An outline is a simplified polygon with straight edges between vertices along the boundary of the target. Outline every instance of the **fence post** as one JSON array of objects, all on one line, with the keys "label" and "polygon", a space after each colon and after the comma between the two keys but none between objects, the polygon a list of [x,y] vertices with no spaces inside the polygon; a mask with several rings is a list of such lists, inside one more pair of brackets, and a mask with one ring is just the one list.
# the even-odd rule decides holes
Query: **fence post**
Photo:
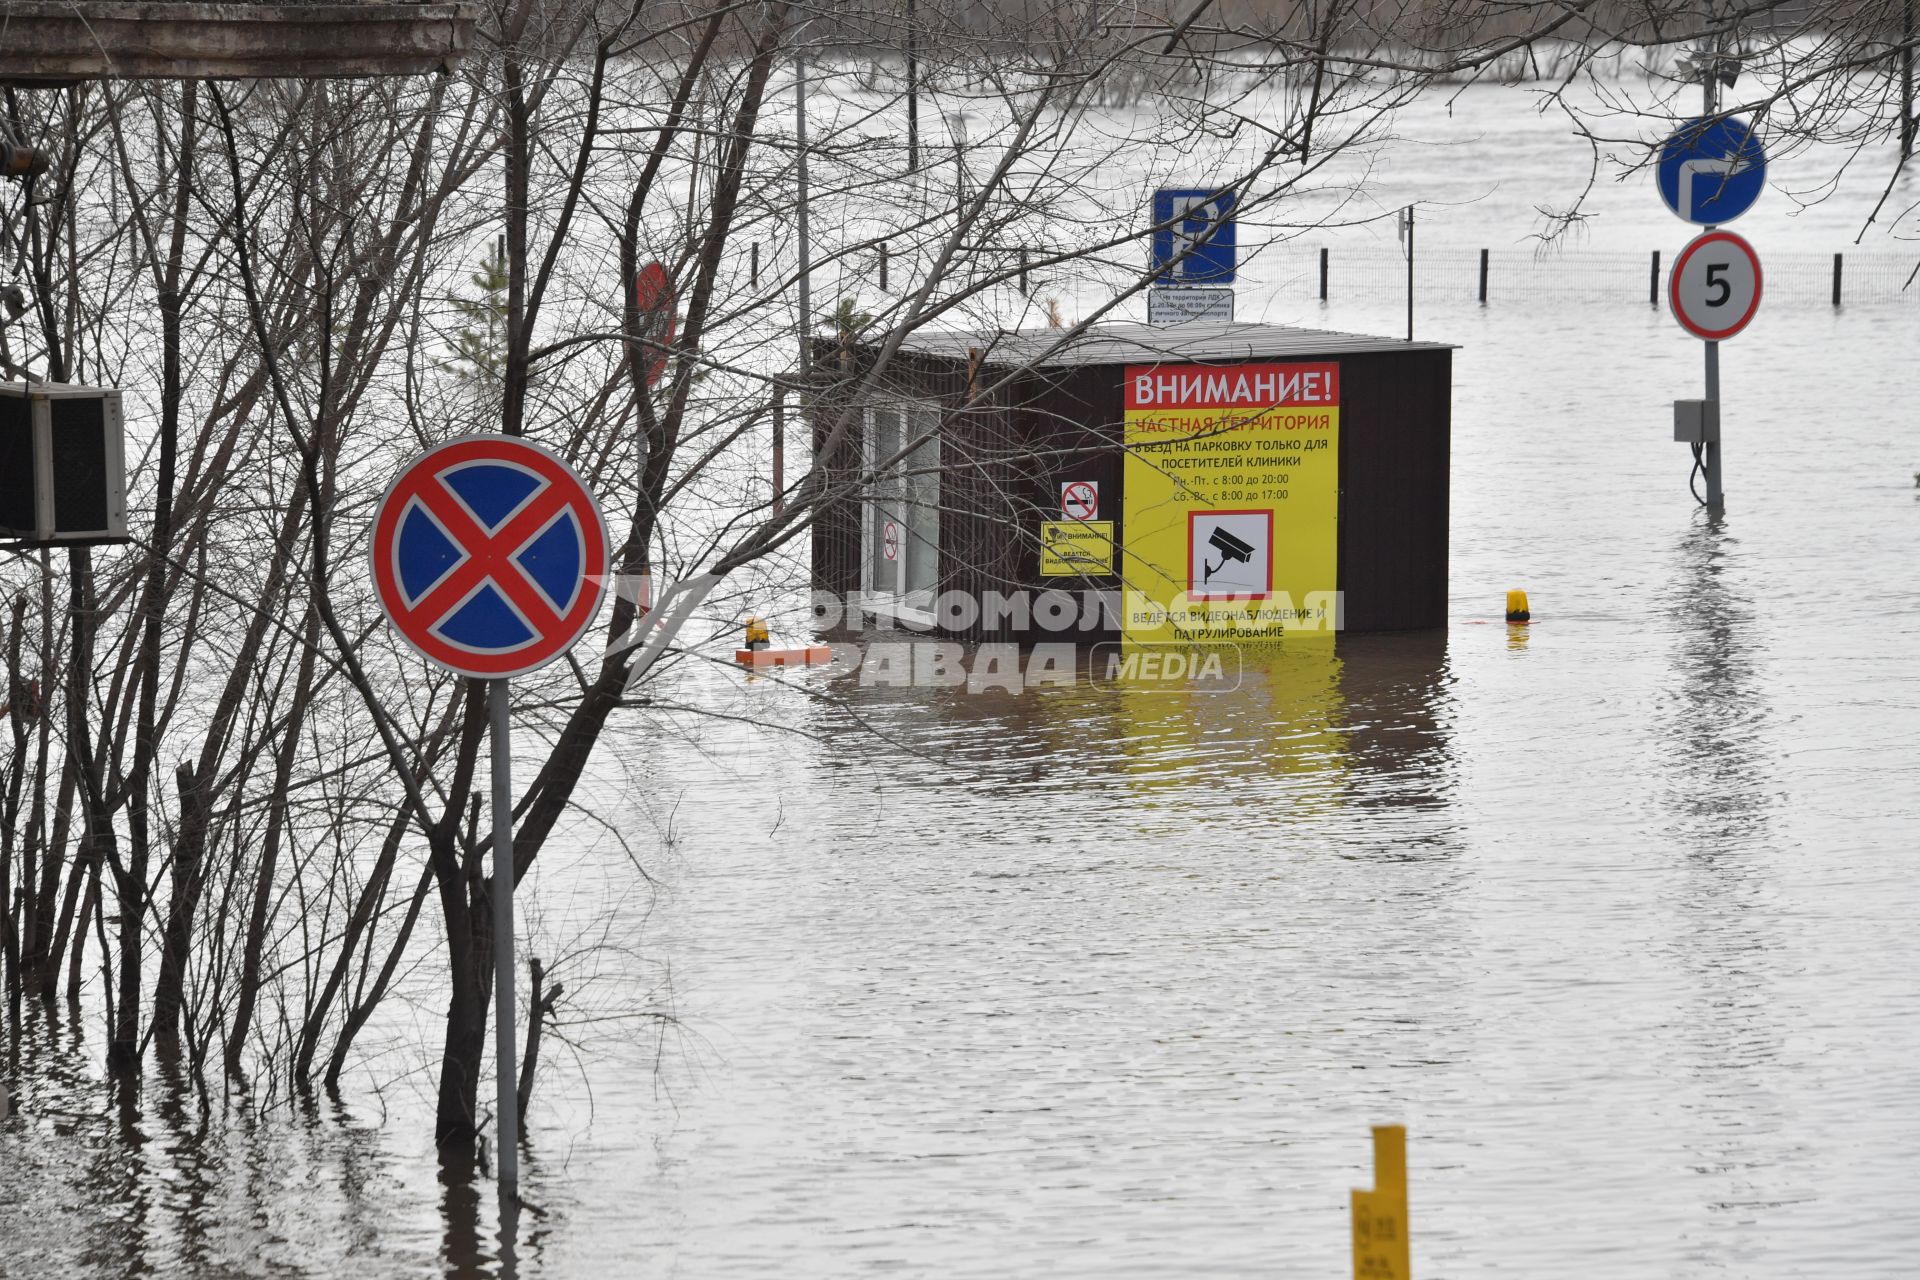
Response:
[{"label": "fence post", "polygon": [[1484,248],[1480,251],[1479,268],[1478,300],[1481,305],[1486,304],[1489,269],[1489,250]]},{"label": "fence post", "polygon": [[1320,250],[1319,259],[1319,300],[1326,301],[1328,297],[1329,255],[1329,250],[1324,247]]},{"label": "fence post", "polygon": [[771,461],[772,511],[775,516],[784,512],[784,496],[785,396],[782,391],[775,394],[772,404],[772,452]]},{"label": "fence post", "polygon": [[751,243],[750,268],[750,282],[752,287],[757,288],[759,283],[760,269],[760,246],[758,242]]},{"label": "fence post", "polygon": [[1660,250],[1655,249],[1652,254],[1649,289],[1649,305],[1657,309],[1659,304]]},{"label": "fence post", "polygon": [[1917,123],[1914,106],[1914,0],[1904,0],[1901,60],[1902,73],[1901,154],[1903,160],[1912,157]]},{"label": "fence post", "polygon": [[880,291],[884,293],[888,291],[889,250],[885,242],[881,242],[878,247],[879,261],[878,281]]},{"label": "fence post", "polygon": [[1840,308],[1842,295],[1843,254],[1836,252],[1833,257],[1833,264],[1831,298],[1833,308]]}]

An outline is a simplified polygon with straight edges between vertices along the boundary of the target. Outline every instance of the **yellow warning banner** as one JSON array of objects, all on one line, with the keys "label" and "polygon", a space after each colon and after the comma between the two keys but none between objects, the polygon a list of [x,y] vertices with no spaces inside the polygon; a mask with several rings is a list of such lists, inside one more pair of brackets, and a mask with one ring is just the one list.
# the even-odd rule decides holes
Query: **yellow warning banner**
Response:
[{"label": "yellow warning banner", "polygon": [[1123,402],[1124,490],[1123,633],[1134,640],[1228,641],[1335,627],[1338,617],[1339,366],[1335,363],[1287,364],[1247,363],[1222,366],[1167,365],[1127,367]]},{"label": "yellow warning banner", "polygon": [[1039,573],[1043,576],[1109,575],[1113,572],[1114,546],[1112,521],[1065,520],[1041,523],[1041,549]]}]

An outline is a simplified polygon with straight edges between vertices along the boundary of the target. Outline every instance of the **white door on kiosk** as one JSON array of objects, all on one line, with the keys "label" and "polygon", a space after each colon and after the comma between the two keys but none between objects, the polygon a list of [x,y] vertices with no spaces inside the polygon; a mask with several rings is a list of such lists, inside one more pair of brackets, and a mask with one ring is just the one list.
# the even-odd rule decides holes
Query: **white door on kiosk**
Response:
[{"label": "white door on kiosk", "polygon": [[930,608],[939,585],[939,407],[927,402],[898,402],[871,406],[866,410],[864,462],[872,478],[867,491],[864,518],[863,589],[874,601],[919,610]]}]

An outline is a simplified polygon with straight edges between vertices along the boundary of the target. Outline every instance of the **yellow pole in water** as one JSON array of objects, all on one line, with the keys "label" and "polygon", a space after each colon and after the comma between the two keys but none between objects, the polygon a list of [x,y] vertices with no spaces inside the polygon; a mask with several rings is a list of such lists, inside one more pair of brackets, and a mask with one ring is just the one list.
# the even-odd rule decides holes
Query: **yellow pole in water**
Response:
[{"label": "yellow pole in water", "polygon": [[1351,1191],[1354,1280],[1411,1280],[1406,1168],[1406,1129],[1401,1125],[1372,1127],[1376,1187],[1372,1190],[1355,1189]]},{"label": "yellow pole in water", "polygon": [[1530,613],[1527,595],[1524,590],[1513,589],[1507,592],[1506,603],[1506,621],[1510,623],[1530,622]]}]

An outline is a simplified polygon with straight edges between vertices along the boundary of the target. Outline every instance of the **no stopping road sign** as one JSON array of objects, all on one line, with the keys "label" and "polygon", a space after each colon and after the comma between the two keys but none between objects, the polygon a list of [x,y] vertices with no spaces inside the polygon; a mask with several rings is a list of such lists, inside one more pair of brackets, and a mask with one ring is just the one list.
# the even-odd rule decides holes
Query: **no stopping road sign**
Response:
[{"label": "no stopping road sign", "polygon": [[424,656],[457,674],[479,678],[511,677],[540,668],[566,652],[592,622],[603,596],[610,552],[603,517],[581,478],[554,453],[529,441],[501,435],[474,435],[451,440],[415,458],[396,477],[376,510],[371,550],[372,570],[379,605],[401,637]]}]

